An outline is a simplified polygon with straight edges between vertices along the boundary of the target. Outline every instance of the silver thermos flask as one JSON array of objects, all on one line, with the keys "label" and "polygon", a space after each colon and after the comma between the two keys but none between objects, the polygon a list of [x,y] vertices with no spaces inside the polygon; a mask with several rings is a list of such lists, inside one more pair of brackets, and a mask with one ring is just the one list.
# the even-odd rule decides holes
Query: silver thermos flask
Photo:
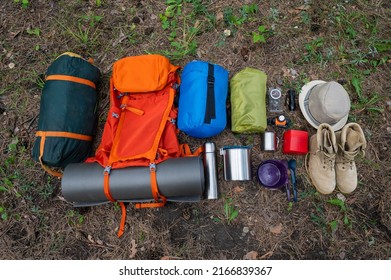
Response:
[{"label": "silver thermos flask", "polygon": [[216,150],[215,143],[211,142],[206,142],[204,145],[204,156],[203,161],[204,159],[206,186],[206,195],[207,199],[218,199],[219,194],[218,193],[218,181],[217,177],[216,156]]}]

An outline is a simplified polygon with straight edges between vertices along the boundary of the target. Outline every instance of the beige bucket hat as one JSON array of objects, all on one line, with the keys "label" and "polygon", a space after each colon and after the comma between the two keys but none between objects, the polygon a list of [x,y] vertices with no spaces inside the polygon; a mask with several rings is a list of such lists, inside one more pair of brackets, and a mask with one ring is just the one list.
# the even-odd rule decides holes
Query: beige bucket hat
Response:
[{"label": "beige bucket hat", "polygon": [[350,99],[348,94],[341,84],[334,81],[327,82],[320,80],[315,80],[308,83],[303,86],[299,95],[299,104],[301,111],[305,118],[316,130],[320,124],[325,123],[329,124],[333,129],[335,131],[339,130],[346,124],[350,108]]}]

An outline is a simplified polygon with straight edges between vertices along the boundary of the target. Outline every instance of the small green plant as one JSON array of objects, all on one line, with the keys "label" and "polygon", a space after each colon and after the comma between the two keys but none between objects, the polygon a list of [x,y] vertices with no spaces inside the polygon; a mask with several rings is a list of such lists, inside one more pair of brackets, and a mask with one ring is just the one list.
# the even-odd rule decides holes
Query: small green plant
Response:
[{"label": "small green plant", "polygon": [[362,66],[369,62],[368,55],[370,53],[374,51],[370,50],[368,54],[359,49],[348,50],[348,56],[350,59],[350,64],[354,65],[355,66]]},{"label": "small green plant", "polygon": [[31,208],[31,212],[38,215],[41,215],[43,210],[37,205],[33,205]]},{"label": "small green plant", "polygon": [[320,37],[316,39],[315,39],[310,42],[305,44],[306,53],[303,59],[306,62],[314,61],[318,63],[320,63],[323,61],[323,57],[321,51],[322,46],[323,48],[324,42],[324,38]]},{"label": "small green plant", "polygon": [[34,35],[39,37],[41,33],[41,32],[40,28],[36,28],[38,27],[34,28],[31,28],[27,29],[27,33],[30,35]]},{"label": "small green plant", "polygon": [[37,74],[36,77],[35,81],[34,82],[37,86],[39,90],[43,90],[43,89],[45,85],[45,81],[43,75],[42,76]]},{"label": "small green plant", "polygon": [[245,23],[253,20],[255,15],[258,11],[258,7],[255,3],[250,5],[244,5],[240,8],[239,13],[235,12],[231,7],[225,9],[224,12],[223,16],[226,23],[230,28],[235,27],[237,28]]},{"label": "small green plant", "polygon": [[373,43],[373,45],[377,52],[386,52],[391,50],[391,40],[383,39],[376,39]]},{"label": "small green plant", "polygon": [[85,15],[81,16],[81,20],[82,20],[89,23],[90,27],[95,27],[95,25],[101,21],[104,17],[103,16],[91,14],[92,15]]},{"label": "small green plant", "polygon": [[310,24],[311,20],[309,13],[306,11],[301,11],[300,13],[300,17],[302,22],[307,25]]},{"label": "small green plant", "polygon": [[[162,29],[169,32],[167,38],[170,43],[171,49],[162,51],[161,53],[173,60],[178,60],[188,55],[195,55],[198,45],[196,39],[197,34],[198,34],[203,26],[203,22],[195,18],[201,11],[204,15],[206,12],[205,7],[203,7],[201,2],[193,0],[192,1],[186,0],[187,1],[179,0],[168,0],[164,3],[168,5],[164,13],[159,15],[161,22]],[[192,4],[193,12],[188,15],[182,14],[183,6],[187,3]],[[197,11],[193,11],[195,7]]]},{"label": "small green plant", "polygon": [[8,219],[8,214],[5,208],[1,206],[0,207],[0,215],[2,220],[5,221]]},{"label": "small green plant", "polygon": [[289,202],[288,204],[287,211],[290,212],[292,211],[293,207],[293,202]]},{"label": "small green plant", "polygon": [[374,38],[370,43],[368,47],[369,51],[367,56],[370,56],[369,62],[372,67],[376,68],[384,64],[388,61],[389,61],[389,51],[391,51],[391,40],[387,40]]},{"label": "small green plant", "polygon": [[37,188],[38,187],[36,183],[34,182],[26,182],[26,183],[21,185],[19,189],[20,189],[21,194],[25,200],[29,201],[33,201],[32,191],[33,193]]},{"label": "small green plant", "polygon": [[96,0],[95,2],[97,7],[100,7],[102,5],[102,1],[100,0]]},{"label": "small green plant", "polygon": [[147,234],[143,231],[141,231],[138,238],[138,242],[141,243],[145,241],[147,236]]},{"label": "small green plant", "polygon": [[202,3],[202,0],[186,0],[186,2],[192,3],[193,6],[192,13],[193,16],[200,15],[204,15],[208,16],[209,14],[206,7],[204,3]]},{"label": "small green plant", "polygon": [[[355,11],[348,13],[343,7],[338,6],[339,11],[333,15],[335,22],[339,31],[337,34],[336,39],[341,41],[339,51],[339,57],[344,60],[348,60],[350,62],[343,65],[349,68],[349,67],[354,66],[362,68],[369,72],[375,71],[377,67],[386,63],[389,58],[387,54],[382,54],[383,51],[389,51],[391,48],[391,41],[383,38],[377,38],[378,31],[378,20],[373,18],[369,18],[365,13]],[[353,71],[353,75],[357,72],[364,72],[361,68]],[[354,47],[349,50],[349,46]]]},{"label": "small green plant", "polygon": [[257,31],[252,33],[253,43],[258,43],[258,42],[262,43],[266,43],[266,37],[269,31],[267,29],[264,25],[260,25],[257,30]]},{"label": "small green plant", "polygon": [[329,224],[331,231],[332,235],[335,234],[336,230],[337,232],[338,226],[338,220],[332,220]]},{"label": "small green plant", "polygon": [[173,48],[173,50],[163,51],[163,54],[173,60],[178,60],[188,55],[195,55],[198,46],[195,38],[201,28],[201,24],[189,27],[184,24],[183,38],[177,38],[176,32],[171,32],[169,36],[169,40],[172,40],[170,44]]},{"label": "small green plant", "polygon": [[284,79],[284,86],[287,88],[295,89],[298,92],[300,92],[303,85],[309,82],[310,80],[310,79],[305,72],[299,72],[299,74],[297,78],[295,79],[288,79],[286,76]]},{"label": "small green plant", "polygon": [[137,42],[137,34],[136,30],[135,32],[136,26],[133,22],[133,25],[132,23],[128,29],[128,34],[127,36],[129,43],[134,44],[138,43]]},{"label": "small green plant", "polygon": [[354,72],[351,79],[351,83],[355,90],[358,96],[359,100],[363,98],[362,91],[361,82],[362,84],[363,78],[362,74],[355,71],[355,74]]},{"label": "small green plant", "polygon": [[6,180],[5,182],[3,178],[2,182],[2,185],[0,185],[0,192],[7,192],[8,190],[9,189],[5,186],[10,184],[8,184],[9,180],[8,181],[6,184]]},{"label": "small green plant", "polygon": [[381,96],[375,92],[369,96],[363,95],[362,84],[365,78],[365,75],[370,75],[370,69],[362,72],[355,68],[348,68],[351,75],[351,84],[357,94],[357,102],[351,105],[353,109],[362,110],[366,110],[369,112],[382,113],[383,109],[375,105],[381,100]]},{"label": "small green plant", "polygon": [[326,227],[327,223],[325,218],[324,215],[324,210],[322,206],[317,204],[313,203],[313,205],[315,208],[316,213],[311,213],[310,215],[311,221],[322,228],[325,233],[326,231]]},{"label": "small green plant", "polygon": [[357,35],[357,33],[353,27],[352,25],[348,25],[345,30],[345,33],[349,36],[347,37],[351,40],[356,39]]},{"label": "small green plant", "polygon": [[166,30],[170,28],[176,28],[178,23],[177,20],[182,14],[182,0],[167,0],[164,4],[168,5],[164,13],[159,15],[162,25],[163,30]]},{"label": "small green plant", "polygon": [[52,181],[52,177],[48,176],[47,179],[47,181],[45,185],[39,188],[39,193],[41,197],[45,200],[47,200],[51,198],[55,189],[55,188],[51,181]]},{"label": "small green plant", "polygon": [[87,47],[95,45],[98,38],[100,34],[98,32],[98,27],[97,29],[96,27],[94,31],[90,30],[93,28],[89,27],[86,27],[79,23],[77,29],[77,31],[73,31],[71,28],[67,28],[69,34],[77,40],[81,44]]},{"label": "small green plant", "polygon": [[26,7],[27,9],[29,5],[29,1],[27,0],[14,0],[15,3],[20,3],[22,7],[26,9]]},{"label": "small green plant", "polygon": [[344,201],[340,199],[336,198],[337,199],[329,199],[327,202],[332,205],[338,206],[340,211],[343,215],[343,224],[349,227],[353,226],[347,214],[348,210],[346,206]]},{"label": "small green plant", "polygon": [[12,167],[16,162],[16,160],[18,152],[18,146],[19,140],[16,136],[11,142],[8,146],[8,148],[6,153],[7,155],[3,166],[0,166],[0,173],[1,177],[0,186],[0,191],[3,192],[8,192],[13,186],[13,181],[18,178],[17,170],[16,172]]},{"label": "small green plant", "polygon": [[356,110],[367,110],[368,112],[381,113],[385,110],[384,109],[376,106],[376,104],[383,98],[376,92],[372,94],[373,95],[369,98],[365,97],[361,97],[361,99],[359,99],[358,103],[352,104],[352,108]]},{"label": "small green plant", "polygon": [[238,216],[239,212],[239,210],[233,205],[233,201],[232,198],[225,198],[224,201],[224,210],[225,218],[229,225],[230,224],[231,224],[234,219]]},{"label": "small green plant", "polygon": [[44,75],[45,74],[39,74],[34,68],[25,79],[36,85],[39,90],[42,90],[45,84]]},{"label": "small green plant", "polygon": [[83,215],[76,211],[72,209],[66,212],[66,215],[68,223],[71,227],[76,226],[82,225],[84,223],[85,219],[85,218]]},{"label": "small green plant", "polygon": [[114,206],[114,210],[117,211],[121,211],[121,207],[119,203],[118,202],[114,202],[113,204]]}]

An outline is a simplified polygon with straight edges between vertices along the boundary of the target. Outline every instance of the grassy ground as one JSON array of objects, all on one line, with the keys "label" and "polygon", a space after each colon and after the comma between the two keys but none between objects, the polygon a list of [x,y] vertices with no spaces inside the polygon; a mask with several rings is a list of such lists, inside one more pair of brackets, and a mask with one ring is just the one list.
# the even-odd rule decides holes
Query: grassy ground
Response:
[{"label": "grassy ground", "polygon": [[[307,1],[168,0],[164,1],[114,1],[98,0],[50,1],[3,0],[0,4],[0,149],[0,259],[244,259],[391,259],[391,208],[390,167],[391,163],[390,30],[391,6],[387,0]],[[170,58],[173,63],[183,66],[195,58],[223,65],[233,75],[245,67],[255,67],[268,73],[268,86],[280,86],[285,93],[289,88],[299,90],[306,82],[316,79],[340,81],[349,93],[352,103],[349,120],[361,124],[369,144],[365,156],[357,160],[359,185],[355,192],[344,196],[336,191],[330,195],[320,195],[311,185],[304,166],[304,157],[296,156],[298,167],[299,203],[288,203],[283,192],[271,192],[261,188],[255,180],[245,183],[223,181],[221,158],[218,159],[221,196],[220,200],[188,204],[171,203],[161,209],[136,210],[129,205],[125,235],[120,240],[116,236],[120,215],[119,208],[112,205],[77,209],[62,199],[59,180],[44,173],[30,155],[35,138],[44,73],[52,61],[64,51],[71,51],[94,59],[102,74],[99,89],[100,103],[98,112],[100,119],[98,130],[102,130],[108,108],[108,84],[113,62],[122,57],[150,53],[160,53]],[[253,169],[263,160],[271,158],[289,159],[280,152],[269,154],[260,152],[260,135],[235,135],[227,128],[222,134],[207,140],[216,142],[218,148],[227,145],[252,145]],[[307,130],[311,136],[316,131],[305,121],[299,110],[285,113],[293,120],[293,128]],[[197,148],[204,140],[193,139],[181,133],[180,140]],[[279,137],[284,131],[276,130]]]}]

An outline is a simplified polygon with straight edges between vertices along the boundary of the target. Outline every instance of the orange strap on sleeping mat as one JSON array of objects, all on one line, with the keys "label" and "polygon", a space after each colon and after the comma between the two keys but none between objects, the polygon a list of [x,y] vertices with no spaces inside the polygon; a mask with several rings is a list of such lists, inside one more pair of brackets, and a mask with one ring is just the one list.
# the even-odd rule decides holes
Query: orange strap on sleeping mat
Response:
[{"label": "orange strap on sleeping mat", "polygon": [[110,175],[110,173],[111,167],[109,166],[105,168],[104,173],[104,193],[107,199],[112,202],[115,202],[115,200],[112,196],[111,194],[109,181]]},{"label": "orange strap on sleeping mat", "polygon": [[119,230],[117,236],[120,237],[123,235],[125,229],[126,215],[126,207],[124,203],[125,202],[119,202],[120,208],[121,206],[121,211],[122,215],[121,216],[121,220]]},{"label": "orange strap on sleeping mat", "polygon": [[[109,166],[105,168],[104,173],[104,193],[106,197],[109,201],[114,202],[116,201],[112,196],[110,189],[110,185],[109,182],[111,167]],[[121,219],[118,233],[117,234],[118,237],[121,237],[123,235],[125,227],[126,217],[126,207],[124,203],[125,202],[119,202],[119,204],[121,208]]]},{"label": "orange strap on sleeping mat", "polygon": [[[156,202],[148,203],[138,203],[134,206],[138,209],[143,208],[156,208],[163,207],[166,203],[167,199],[159,193],[157,182],[156,173],[156,169],[155,164],[151,164],[150,170],[151,180],[151,186],[152,194]],[[104,193],[108,200],[112,202],[116,201],[112,196],[110,190],[110,186],[109,182],[111,167],[106,167],[104,173]],[[121,218],[119,230],[117,235],[120,237],[123,235],[125,227],[126,217],[126,207],[124,202],[119,202],[121,209]]]},{"label": "orange strap on sleeping mat", "polygon": [[136,203],[135,206],[137,209],[146,208],[157,208],[164,207],[167,201],[167,198],[159,193],[157,181],[156,172],[156,167],[155,163],[151,163],[150,168],[150,177],[151,189],[153,197],[155,201],[156,202],[146,203]]}]

